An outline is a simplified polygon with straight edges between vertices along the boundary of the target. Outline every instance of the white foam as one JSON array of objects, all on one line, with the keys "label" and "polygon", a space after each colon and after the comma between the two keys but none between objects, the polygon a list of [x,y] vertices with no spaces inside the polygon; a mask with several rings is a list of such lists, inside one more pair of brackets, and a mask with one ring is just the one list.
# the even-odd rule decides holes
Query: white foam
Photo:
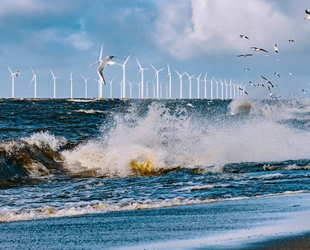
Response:
[{"label": "white foam", "polygon": [[22,138],[20,139],[27,142],[27,143],[31,145],[35,145],[40,148],[46,148],[51,149],[55,151],[59,149],[67,143],[67,142],[66,138],[62,137],[56,137],[48,132],[37,132],[39,133],[35,133],[29,137]]}]

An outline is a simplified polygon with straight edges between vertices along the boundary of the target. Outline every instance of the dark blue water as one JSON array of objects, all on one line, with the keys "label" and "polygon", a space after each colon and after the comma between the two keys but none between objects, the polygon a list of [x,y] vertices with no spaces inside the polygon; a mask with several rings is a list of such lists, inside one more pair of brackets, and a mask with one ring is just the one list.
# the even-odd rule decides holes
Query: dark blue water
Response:
[{"label": "dark blue water", "polygon": [[309,170],[310,166],[310,135],[309,131],[310,113],[310,100],[261,101],[237,100],[233,101],[187,100],[35,100],[0,100],[0,131],[0,221],[30,220],[39,218],[56,217],[111,211],[144,209],[204,203],[250,197],[283,195],[287,194],[309,192],[310,188]]}]

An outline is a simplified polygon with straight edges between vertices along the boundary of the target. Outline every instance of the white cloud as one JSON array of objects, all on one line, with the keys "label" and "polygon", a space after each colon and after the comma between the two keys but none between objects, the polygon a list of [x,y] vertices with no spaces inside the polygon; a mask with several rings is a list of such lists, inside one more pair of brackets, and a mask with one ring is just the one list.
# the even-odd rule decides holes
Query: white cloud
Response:
[{"label": "white cloud", "polygon": [[22,13],[37,12],[42,11],[48,9],[51,5],[47,2],[46,2],[39,0],[0,0],[0,7],[1,5],[0,12],[0,16],[8,15],[10,14],[24,12]]},{"label": "white cloud", "polygon": [[[209,0],[192,0],[190,1],[161,1],[158,7],[160,15],[156,21],[156,30],[155,41],[159,47],[168,52],[176,58],[180,59],[191,58],[201,53],[210,54],[218,54],[250,52],[250,47],[254,46],[266,48],[268,50],[272,50],[275,43],[287,42],[289,38],[300,39],[304,36],[302,30],[304,24],[300,25],[297,22],[304,21],[302,16],[294,19],[289,15],[281,12],[277,7],[275,2],[260,0],[223,0],[219,1]],[[250,37],[249,41],[244,40],[239,38],[239,34],[245,34]]]},{"label": "white cloud", "polygon": [[85,50],[89,49],[93,45],[91,40],[87,34],[83,31],[76,33],[70,35],[65,39],[72,44],[74,48],[81,50]]}]

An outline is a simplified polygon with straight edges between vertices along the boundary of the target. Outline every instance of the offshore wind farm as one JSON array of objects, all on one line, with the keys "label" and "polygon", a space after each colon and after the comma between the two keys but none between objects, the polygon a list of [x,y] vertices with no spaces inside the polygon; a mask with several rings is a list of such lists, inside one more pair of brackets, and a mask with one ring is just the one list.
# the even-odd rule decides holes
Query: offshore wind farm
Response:
[{"label": "offshore wind farm", "polygon": [[310,174],[310,101],[309,97],[310,75],[308,62],[310,23],[310,8],[301,0],[260,0],[242,1],[238,0],[130,1],[108,1],[64,0],[47,1],[39,0],[0,0],[0,249],[236,249],[309,249],[310,237]]}]

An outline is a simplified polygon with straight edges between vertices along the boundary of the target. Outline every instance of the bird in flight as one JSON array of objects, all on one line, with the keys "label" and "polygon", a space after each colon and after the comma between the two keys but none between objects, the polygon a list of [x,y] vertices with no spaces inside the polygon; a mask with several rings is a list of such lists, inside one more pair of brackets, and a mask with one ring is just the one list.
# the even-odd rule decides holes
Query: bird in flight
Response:
[{"label": "bird in flight", "polygon": [[238,55],[237,57],[241,57],[245,58],[249,56],[253,56],[253,54],[240,54],[242,55]]},{"label": "bird in flight", "polygon": [[264,49],[256,47],[252,47],[250,48],[255,50],[254,51],[258,52],[262,51],[268,53],[268,51]]},{"label": "bird in flight", "polygon": [[288,42],[296,42],[292,39],[289,39]]},{"label": "bird in flight", "polygon": [[307,20],[310,20],[310,9],[305,9],[305,11],[307,15],[308,16],[303,19]]},{"label": "bird in flight", "polygon": [[277,44],[275,44],[274,47],[274,52],[278,53],[279,51],[278,46],[277,48]]},{"label": "bird in flight", "polygon": [[273,73],[278,76],[280,79],[280,74],[277,72]]},{"label": "bird in flight", "polygon": [[274,85],[271,83],[272,82],[263,76],[260,76],[269,84],[270,84],[271,87],[274,88]]},{"label": "bird in flight", "polygon": [[250,38],[245,35],[241,34],[240,36],[239,34],[240,38],[248,39]]}]

